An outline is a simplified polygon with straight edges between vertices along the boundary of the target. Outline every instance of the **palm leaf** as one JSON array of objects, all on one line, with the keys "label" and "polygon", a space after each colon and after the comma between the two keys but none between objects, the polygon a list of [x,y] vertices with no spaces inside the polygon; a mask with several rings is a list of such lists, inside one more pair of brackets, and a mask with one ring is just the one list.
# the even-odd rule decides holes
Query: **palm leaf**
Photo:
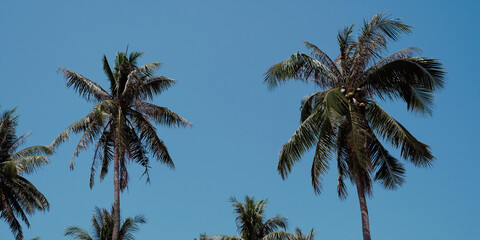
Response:
[{"label": "palm leaf", "polygon": [[75,239],[86,240],[93,240],[90,236],[87,231],[81,228],[77,227],[68,227],[65,231],[65,236],[69,236],[75,238]]},{"label": "palm leaf", "polygon": [[139,138],[147,144],[147,149],[152,153],[155,158],[170,167],[174,169],[174,164],[163,141],[160,139],[156,133],[156,130],[148,120],[143,117],[143,115],[138,112],[131,110],[131,114],[133,122],[137,130],[141,133]]},{"label": "palm leaf", "polygon": [[135,104],[135,109],[141,113],[146,115],[152,119],[157,123],[172,127],[173,126],[191,127],[193,125],[189,121],[183,118],[175,112],[171,111],[167,108],[158,106],[150,103],[138,101]]},{"label": "palm leaf", "polygon": [[289,240],[294,239],[295,235],[291,233],[289,233],[285,231],[278,231],[270,233],[262,238],[262,240]]},{"label": "palm leaf", "polygon": [[110,98],[110,96],[101,86],[94,82],[88,79],[83,76],[65,68],[59,68],[59,70],[64,76],[67,81],[67,87],[72,87],[84,98],[89,101],[91,100],[102,101],[106,100]]},{"label": "palm leaf", "polygon": [[264,81],[270,89],[274,88],[290,79],[306,82],[315,82],[319,87],[324,88],[334,86],[338,81],[338,80],[334,73],[328,67],[318,60],[302,53],[297,53],[292,55],[289,59],[274,65],[267,70]]},{"label": "palm leaf", "polygon": [[382,99],[386,98],[391,99],[400,98],[408,104],[406,109],[426,114],[431,114],[432,106],[433,93],[443,88],[445,72],[443,71],[442,66],[439,62],[433,59],[414,57],[409,57],[395,60],[387,63],[368,73],[366,80],[363,84],[368,90]]},{"label": "palm leaf", "polygon": [[434,158],[430,151],[430,147],[417,140],[413,135],[409,133],[407,129],[384,111],[384,110],[374,103],[372,102],[368,104],[366,116],[373,130],[375,131],[386,140],[390,142],[394,147],[400,148],[402,157],[410,161],[417,166],[430,166]]}]

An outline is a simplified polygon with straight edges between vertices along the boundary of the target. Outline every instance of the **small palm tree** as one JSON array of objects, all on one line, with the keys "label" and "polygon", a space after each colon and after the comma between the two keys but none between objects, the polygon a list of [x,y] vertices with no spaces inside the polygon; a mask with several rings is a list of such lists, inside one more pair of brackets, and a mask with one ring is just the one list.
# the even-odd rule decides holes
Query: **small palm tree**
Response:
[{"label": "small palm tree", "polygon": [[30,224],[26,215],[31,215],[38,210],[43,211],[49,210],[49,203],[45,197],[33,184],[23,177],[23,175],[35,172],[37,168],[46,164],[50,161],[47,156],[53,153],[52,149],[48,146],[42,145],[34,146],[19,150],[17,149],[23,144],[31,133],[27,133],[19,137],[16,136],[16,131],[18,115],[15,115],[15,109],[9,111],[5,111],[0,117],[0,214],[0,218],[2,218],[8,223],[11,230],[17,240],[23,239],[23,233],[22,228],[17,218],[18,216],[29,228]]},{"label": "small palm tree", "polygon": [[307,235],[304,235],[301,230],[301,229],[297,227],[295,230],[295,234],[288,240],[314,240],[315,234],[314,230],[312,228],[310,231]]},{"label": "small palm tree", "polygon": [[269,219],[265,220],[265,211],[268,200],[264,200],[256,201],[253,197],[245,196],[245,203],[241,203],[234,197],[230,198],[233,204],[235,214],[237,215],[236,219],[237,229],[241,236],[215,235],[206,236],[206,239],[235,240],[275,240],[286,239],[292,236],[292,234],[285,231],[279,231],[279,229],[286,230],[287,222],[287,218],[279,215]]},{"label": "small palm tree", "polygon": [[306,47],[313,51],[311,56],[303,53],[293,54],[290,58],[271,67],[266,73],[265,82],[272,88],[290,79],[313,83],[322,90],[307,97],[301,103],[300,125],[288,142],[281,148],[277,170],[285,180],[293,166],[309,148],[315,147],[315,153],[311,170],[312,184],[317,195],[321,192],[321,178],[329,167],[329,160],[336,155],[338,174],[338,184],[337,191],[340,198],[345,198],[347,194],[344,180],[348,179],[356,185],[361,211],[363,236],[365,240],[371,240],[367,206],[365,196],[371,194],[372,180],[378,180],[385,188],[395,189],[402,185],[405,175],[403,164],[390,154],[378,138],[382,138],[401,150],[401,157],[417,166],[431,166],[434,159],[429,146],[419,141],[402,125],[377,104],[375,100],[400,100],[406,102],[408,110],[424,114],[431,114],[434,93],[443,88],[445,71],[437,60],[416,56],[420,49],[412,47],[398,51],[385,58],[381,58],[381,54],[385,51],[388,40],[398,40],[400,34],[410,32],[411,27],[402,23],[399,19],[390,19],[384,14],[378,14],[364,24],[357,38],[352,37],[353,25],[340,32],[337,37],[340,48],[340,54],[334,61],[312,43],[304,42]]},{"label": "small palm tree", "polygon": [[[86,240],[111,240],[113,232],[113,223],[114,225],[113,214],[114,211],[113,206],[110,214],[106,209],[101,209],[95,206],[94,211],[92,218],[93,234],[92,238],[87,231],[79,227],[74,226],[68,227],[65,231],[65,236],[69,236],[75,239]],[[139,225],[147,222],[143,216],[138,215],[133,218],[129,218],[125,219],[121,225],[119,233],[119,240],[133,240],[135,239],[133,235],[135,232],[139,230]]]},{"label": "small palm tree", "polygon": [[103,68],[110,84],[110,92],[105,91],[100,85],[75,72],[64,68],[59,68],[67,80],[67,87],[72,87],[83,97],[87,100],[96,103],[92,111],[86,116],[71,125],[56,138],[52,144],[54,147],[70,138],[70,132],[83,134],[75,150],[70,166],[73,170],[75,157],[92,143],[96,141],[90,177],[90,188],[94,183],[94,176],[96,171],[100,166],[100,179],[104,178],[112,162],[114,174],[114,221],[113,240],[118,240],[118,234],[120,223],[120,192],[127,187],[129,178],[127,168],[127,161],[132,161],[145,168],[144,175],[148,177],[150,165],[148,151],[155,158],[169,167],[174,169],[174,164],[164,143],[158,136],[152,122],[168,126],[176,126],[189,127],[191,123],[166,107],[162,107],[146,102],[167,89],[174,84],[175,80],[162,76],[154,76],[153,72],[161,65],[158,61],[141,66],[137,66],[137,60],[144,52],[134,52],[129,55],[125,53],[117,53],[114,68],[111,69],[106,57],[103,58]]}]

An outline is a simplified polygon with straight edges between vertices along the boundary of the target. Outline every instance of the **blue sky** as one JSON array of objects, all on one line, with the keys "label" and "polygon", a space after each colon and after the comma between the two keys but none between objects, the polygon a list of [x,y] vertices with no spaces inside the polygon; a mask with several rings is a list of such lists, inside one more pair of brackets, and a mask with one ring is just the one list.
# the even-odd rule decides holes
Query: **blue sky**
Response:
[{"label": "blue sky", "polygon": [[[433,168],[423,169],[407,164],[407,183],[398,191],[389,191],[376,184],[373,198],[368,200],[373,239],[480,239],[480,206],[478,142],[480,109],[477,104],[479,84],[477,75],[479,47],[478,42],[479,4],[475,1],[265,1],[17,1],[5,0],[0,2],[0,105],[2,111],[17,106],[21,118],[18,133],[34,130],[27,145],[48,144],[67,126],[88,113],[92,106],[65,86],[65,81],[57,71],[57,67],[66,67],[102,84],[107,83],[102,71],[101,58],[105,53],[111,61],[117,51],[132,50],[146,52],[139,63],[158,61],[165,63],[157,73],[179,80],[177,84],[152,102],[170,108],[195,124],[192,129],[169,129],[159,126],[157,132],[166,143],[176,165],[174,172],[157,162],[152,163],[151,184],[145,184],[141,168],[131,164],[129,189],[121,195],[122,216],[142,214],[149,220],[136,235],[138,239],[192,239],[202,233],[235,235],[236,227],[229,197],[234,195],[241,200],[246,193],[259,199],[270,198],[266,216],[271,217],[278,213],[289,218],[289,230],[299,227],[306,231],[313,227],[317,233],[317,239],[361,239],[361,220],[355,188],[349,186],[350,197],[343,202],[337,199],[335,165],[325,177],[323,194],[316,197],[310,184],[309,169],[314,153],[307,153],[284,182],[276,172],[278,151],[298,126],[300,101],[304,95],[320,90],[313,86],[293,81],[273,91],[268,91],[262,80],[267,68],[298,51],[307,51],[300,42],[304,40],[317,45],[332,57],[337,57],[336,33],[351,23],[358,25],[378,12],[387,12],[414,27],[413,32],[389,47],[391,51],[410,46],[423,48],[423,55],[440,59],[448,70],[448,82],[445,89],[437,95],[433,117],[420,117],[407,112],[405,104],[388,102],[381,104],[418,138],[431,146],[437,159]],[[24,228],[26,239],[39,236],[43,239],[63,239],[63,228],[74,225],[89,229],[93,206],[109,208],[113,201],[112,174],[89,190],[88,182],[92,151],[88,149],[77,158],[75,171],[70,171],[68,166],[79,136],[62,146],[51,159],[51,164],[28,177],[46,196],[51,204],[51,211],[30,216],[31,228]],[[13,239],[4,222],[0,226],[0,239]]]}]

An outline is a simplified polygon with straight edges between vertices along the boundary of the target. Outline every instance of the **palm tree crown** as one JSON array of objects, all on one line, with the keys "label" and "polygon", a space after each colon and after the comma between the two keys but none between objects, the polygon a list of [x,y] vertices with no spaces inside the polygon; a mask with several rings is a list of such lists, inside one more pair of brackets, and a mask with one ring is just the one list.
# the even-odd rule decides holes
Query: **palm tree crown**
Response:
[{"label": "palm tree crown", "polygon": [[174,84],[175,80],[162,76],[153,75],[154,70],[162,64],[156,61],[142,66],[137,66],[137,59],[144,53],[140,52],[133,52],[129,54],[119,52],[116,56],[114,68],[110,68],[107,58],[103,56],[103,69],[110,83],[110,92],[105,91],[100,85],[75,72],[64,68],[59,68],[67,80],[67,87],[73,87],[83,98],[96,104],[88,115],[72,124],[56,138],[52,144],[55,147],[69,138],[71,132],[83,134],[75,150],[71,163],[71,169],[74,165],[73,159],[94,142],[96,141],[90,177],[90,188],[94,183],[94,177],[96,170],[100,167],[100,180],[108,173],[109,164],[113,161],[114,175],[114,201],[115,215],[113,240],[118,240],[120,199],[119,192],[124,190],[128,185],[127,161],[132,161],[144,167],[144,174],[149,182],[149,173],[150,163],[148,153],[149,151],[154,158],[174,169],[174,164],[163,141],[159,138],[151,121],[163,125],[189,127],[191,123],[166,107],[162,107],[146,102],[167,89]]},{"label": "palm tree crown", "polygon": [[[74,226],[68,227],[65,231],[65,236],[70,236],[76,239],[85,240],[111,240],[113,231],[113,206],[112,209],[112,213],[110,213],[105,209],[101,209],[95,206],[93,216],[92,214],[93,237],[91,237],[87,231],[79,227]],[[140,215],[131,218],[130,217],[124,220],[120,227],[119,240],[134,240],[133,232],[134,233],[139,230],[139,224],[147,223],[144,217]]]},{"label": "palm tree crown", "polygon": [[30,133],[27,133],[19,137],[16,136],[16,131],[18,115],[15,115],[15,109],[9,111],[5,111],[0,117],[0,213],[0,217],[5,219],[17,240],[23,239],[23,233],[22,228],[17,218],[18,216],[29,228],[30,224],[26,215],[34,214],[37,210],[45,211],[49,210],[49,203],[43,194],[30,182],[21,175],[32,173],[38,168],[48,163],[49,160],[47,156],[53,153],[52,149],[48,146],[40,145],[30,147],[20,150],[17,149],[24,144]]},{"label": "palm tree crown", "polygon": [[234,197],[231,198],[236,216],[237,229],[241,236],[213,235],[207,236],[206,239],[236,240],[270,240],[285,239],[292,234],[279,230],[281,229],[285,230],[287,225],[287,218],[279,215],[269,219],[265,220],[265,211],[268,200],[264,200],[256,201],[254,197],[245,196],[245,203],[240,202]]},{"label": "palm tree crown", "polygon": [[345,198],[347,194],[344,178],[355,184],[360,198],[371,193],[372,179],[379,181],[385,188],[394,189],[403,184],[405,170],[402,163],[390,154],[378,138],[382,138],[401,150],[401,157],[417,166],[430,166],[434,158],[428,146],[418,140],[376,103],[375,99],[386,100],[401,100],[406,102],[408,110],[427,115],[432,113],[433,94],[443,87],[445,74],[440,63],[434,59],[423,57],[416,57],[420,49],[413,47],[409,47],[382,58],[382,53],[386,50],[387,42],[398,40],[400,35],[411,31],[411,27],[402,23],[399,19],[390,19],[383,13],[375,15],[370,21],[365,21],[358,37],[352,37],[353,25],[346,28],[338,34],[337,38],[341,53],[334,61],[316,46],[304,41],[305,46],[312,51],[311,55],[300,53],[293,54],[290,58],[271,67],[266,73],[265,82],[271,89],[290,79],[311,82],[323,90],[306,97],[301,104],[300,125],[288,142],[281,149],[278,165],[278,171],[285,180],[295,163],[299,161],[303,153],[314,146],[315,152],[311,172],[312,184],[317,194],[321,192],[321,177],[329,167],[329,160],[336,155],[338,174],[338,184],[337,191],[340,198]]},{"label": "palm tree crown", "polygon": [[[176,81],[164,76],[153,76],[154,70],[160,67],[161,63],[155,62],[138,67],[137,60],[144,52],[134,52],[130,54],[119,52],[116,56],[114,70],[111,69],[106,57],[103,58],[103,67],[110,83],[110,94],[98,84],[66,68],[59,68],[67,80],[67,87],[72,87],[83,97],[87,100],[96,103],[92,111],[83,118],[72,124],[55,139],[52,145],[56,146],[69,138],[71,132],[83,134],[75,150],[71,163],[71,168],[74,168],[74,159],[92,143],[96,141],[91,171],[90,188],[94,183],[94,174],[100,164],[100,178],[103,179],[114,156],[118,156],[120,161],[120,186],[123,191],[127,187],[128,179],[128,173],[125,160],[131,160],[144,167],[147,180],[150,166],[147,152],[151,152],[152,156],[173,169],[174,164],[163,141],[156,135],[156,128],[152,125],[151,121],[161,125],[191,127],[190,122],[165,107],[161,107],[144,101],[152,100],[154,96],[159,94],[173,85]],[[118,152],[114,151],[115,146],[118,146]]]}]

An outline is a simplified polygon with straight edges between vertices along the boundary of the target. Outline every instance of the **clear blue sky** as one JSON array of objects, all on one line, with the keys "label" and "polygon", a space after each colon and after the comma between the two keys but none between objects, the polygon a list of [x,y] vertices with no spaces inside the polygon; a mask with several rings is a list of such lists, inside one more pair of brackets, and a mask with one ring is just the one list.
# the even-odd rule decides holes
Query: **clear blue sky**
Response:
[{"label": "clear blue sky", "polygon": [[[386,102],[382,104],[418,138],[431,146],[437,159],[433,169],[423,169],[407,164],[407,183],[398,191],[389,191],[376,184],[374,188],[374,197],[368,200],[373,238],[423,240],[480,239],[479,139],[478,70],[480,8],[477,1],[343,1],[223,1],[20,1],[2,0],[0,4],[0,104],[3,111],[17,106],[21,117],[18,133],[34,130],[27,145],[48,144],[67,126],[90,111],[92,106],[68,88],[56,68],[66,67],[102,84],[107,83],[100,64],[103,53],[112,61],[116,51],[133,50],[146,52],[140,63],[159,61],[165,63],[158,73],[178,80],[178,84],[154,100],[155,104],[168,107],[190,120],[195,126],[190,129],[169,129],[159,126],[158,133],[167,145],[176,165],[174,172],[157,162],[152,163],[151,184],[146,184],[139,167],[130,165],[130,188],[121,195],[122,216],[144,215],[148,221],[136,235],[138,239],[192,239],[201,233],[216,234],[237,234],[229,196],[241,199],[247,194],[271,200],[266,215],[271,217],[278,213],[289,218],[289,231],[298,226],[305,231],[315,227],[318,240],[361,239],[361,220],[355,189],[349,185],[350,197],[344,201],[337,200],[335,165],[324,179],[324,193],[316,197],[310,184],[309,170],[313,153],[306,154],[286,181],[282,181],[276,170],[278,152],[299,124],[299,102],[304,95],[320,90],[311,85],[293,82],[269,92],[261,80],[267,68],[298,51],[307,51],[301,44],[302,40],[311,41],[333,57],[337,55],[336,33],[342,28],[353,23],[357,24],[379,12],[387,12],[413,26],[414,32],[391,46],[391,51],[413,45],[421,47],[425,56],[441,59],[448,72],[448,85],[437,97],[433,117],[421,117],[408,113],[404,104]],[[90,230],[91,216],[94,206],[109,208],[113,201],[112,174],[89,190],[88,182],[92,153],[91,149],[84,152],[76,159],[76,170],[70,171],[68,166],[79,136],[62,146],[51,159],[51,164],[28,177],[46,196],[51,204],[51,211],[30,216],[32,227],[24,230],[27,239],[39,236],[44,240],[63,239],[63,229],[70,225],[77,225]],[[13,239],[4,222],[0,222],[0,239]]]}]

